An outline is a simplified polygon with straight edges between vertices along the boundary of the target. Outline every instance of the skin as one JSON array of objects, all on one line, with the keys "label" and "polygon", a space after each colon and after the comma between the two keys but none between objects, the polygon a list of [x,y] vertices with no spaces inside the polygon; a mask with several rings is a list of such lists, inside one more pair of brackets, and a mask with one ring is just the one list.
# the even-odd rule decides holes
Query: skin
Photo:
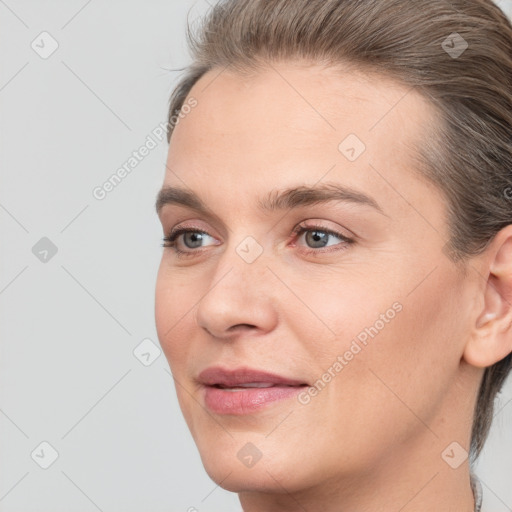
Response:
[{"label": "skin", "polygon": [[[501,231],[483,254],[469,260],[465,276],[442,250],[448,240],[445,197],[415,170],[414,147],[436,123],[435,112],[423,97],[390,80],[341,67],[336,70],[304,62],[279,62],[247,75],[215,69],[202,77],[189,94],[198,104],[175,128],[170,144],[164,185],[193,190],[216,216],[211,218],[181,205],[167,204],[158,212],[165,236],[177,225],[205,230],[201,249],[188,248],[182,235],[175,243],[193,256],[179,259],[172,247],[164,248],[156,285],[156,322],[159,338],[174,377],[180,405],[208,475],[225,489],[238,493],[245,512],[268,511],[473,511],[468,460],[453,470],[441,456],[450,444],[457,441],[456,457],[469,448],[471,420],[483,368],[503,358],[512,350],[510,333],[512,292],[512,225]],[[205,408],[197,374],[212,365],[261,369],[313,384],[349,349],[354,338],[398,302],[402,310],[305,406],[293,398],[272,404],[255,413],[239,416],[215,414]],[[365,205],[337,201],[274,212],[260,211],[258,201],[272,191],[334,182],[366,193],[380,205],[382,212]],[[354,240],[351,245],[332,235],[325,249],[314,245],[306,232],[296,237],[292,229],[301,224],[340,232]],[[367,149],[352,163],[337,147],[350,134],[356,134]],[[235,249],[249,235],[261,246],[263,253],[249,265]],[[249,441],[256,446],[263,456],[251,469],[242,464],[236,453]]]}]

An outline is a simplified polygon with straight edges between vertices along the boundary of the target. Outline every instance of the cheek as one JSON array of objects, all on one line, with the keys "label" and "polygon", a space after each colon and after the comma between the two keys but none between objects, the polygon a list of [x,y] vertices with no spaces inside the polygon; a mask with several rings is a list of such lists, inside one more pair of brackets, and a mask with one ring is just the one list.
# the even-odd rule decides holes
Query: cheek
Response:
[{"label": "cheek", "polygon": [[344,407],[371,415],[381,415],[379,421],[386,422],[386,416],[392,419],[398,414],[406,417],[411,414],[394,394],[418,412],[430,416],[455,377],[460,359],[460,350],[464,327],[457,319],[459,304],[459,285],[450,269],[440,269],[412,293],[409,293],[425,274],[411,272],[410,283],[386,283],[345,278],[341,281],[330,280],[327,286],[301,286],[297,290],[298,295],[306,297],[309,311],[294,302],[295,311],[291,304],[287,310],[287,325],[294,325],[295,334],[306,349],[315,380],[325,378],[329,381],[318,403],[328,400],[339,404],[339,412]]},{"label": "cheek", "polygon": [[171,273],[166,267],[165,259],[163,259],[158,273],[155,294],[155,320],[158,337],[163,350],[170,364],[179,363],[184,357],[189,345],[186,340],[190,338],[190,333],[187,333],[187,326],[190,322],[190,317],[193,313],[192,308],[195,302],[193,294],[185,280],[181,280]]},{"label": "cheek", "polygon": [[457,360],[457,344],[451,343],[447,346],[448,340],[462,336],[463,324],[458,319],[460,304],[461,284],[450,267],[438,265],[438,269],[422,282],[431,269],[409,269],[408,276],[402,274],[399,280],[373,275],[345,274],[341,276],[317,275],[303,281],[290,278],[297,296],[305,298],[303,303],[297,300],[283,301],[282,306],[286,305],[286,326],[293,326],[298,339],[302,340],[312,356],[324,366],[334,357],[350,349],[355,342],[362,348],[361,353],[370,352],[383,359],[408,360],[417,365],[417,357],[438,361],[442,349],[449,358]]},{"label": "cheek", "polygon": [[176,394],[181,410],[190,430],[194,433],[193,416],[194,403],[190,398],[190,391],[187,380],[187,364],[190,359],[191,341],[193,334],[190,329],[190,322],[193,306],[196,301],[185,281],[181,283],[168,271],[163,258],[158,274],[155,295],[155,318],[157,334],[163,351],[168,362],[173,377]]},{"label": "cheek", "polygon": [[[358,386],[351,389],[374,410],[383,409],[380,421],[386,423],[386,410],[403,418],[404,425],[417,426],[412,411],[428,423],[445,399],[456,378],[459,367],[465,326],[458,318],[459,292],[450,272],[440,272],[426,281],[412,293],[398,291],[394,294],[388,294],[389,299],[381,303],[380,312],[385,313],[387,307],[396,298],[401,310],[387,323],[379,323],[375,321],[378,317],[366,319],[373,324],[369,330],[367,325],[361,333],[373,333],[357,357],[360,363],[360,371],[352,371],[353,379],[359,379]],[[389,427],[394,428],[391,420]]]},{"label": "cheek", "polygon": [[[285,326],[293,329],[296,339],[301,341],[315,365],[317,371],[324,371],[337,357],[352,349],[354,353],[359,352],[390,328],[402,308],[392,290],[380,290],[373,284],[368,282],[361,276],[350,276],[345,274],[341,277],[334,275],[330,277],[321,276],[302,282],[290,278],[297,296],[303,298],[303,303],[293,298],[281,301],[281,306],[286,312]],[[362,349],[358,349],[354,343],[359,344]]]}]

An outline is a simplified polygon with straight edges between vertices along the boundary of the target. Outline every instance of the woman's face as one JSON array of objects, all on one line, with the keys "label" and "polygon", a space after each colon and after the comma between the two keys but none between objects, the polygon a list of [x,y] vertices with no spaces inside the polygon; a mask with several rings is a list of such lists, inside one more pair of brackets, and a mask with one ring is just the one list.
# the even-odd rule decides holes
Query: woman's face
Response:
[{"label": "woman's face", "polygon": [[416,173],[413,145],[420,147],[434,118],[429,106],[417,93],[380,78],[295,63],[279,63],[250,77],[219,69],[209,72],[195,85],[171,141],[159,214],[165,235],[178,228],[189,231],[178,235],[173,246],[164,248],[156,286],[156,319],[159,338],[174,376],[179,403],[210,477],[232,491],[260,490],[290,492],[346,476],[367,476],[386,466],[402,471],[421,457],[426,469],[437,463],[439,472],[452,471],[442,460],[441,453],[454,440],[467,447],[452,419],[458,410],[470,410],[467,388],[460,387],[461,361],[471,310],[471,285],[457,271],[443,250],[448,238],[445,203],[439,191]]}]

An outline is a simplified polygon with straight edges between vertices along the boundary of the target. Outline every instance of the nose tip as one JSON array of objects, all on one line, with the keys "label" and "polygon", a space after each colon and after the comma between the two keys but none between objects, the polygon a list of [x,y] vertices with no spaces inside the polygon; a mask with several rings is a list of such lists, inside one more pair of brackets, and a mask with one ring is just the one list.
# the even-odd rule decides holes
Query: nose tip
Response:
[{"label": "nose tip", "polygon": [[277,320],[277,314],[275,308],[275,297],[270,289],[264,288],[268,282],[272,282],[271,278],[265,279],[260,274],[256,279],[256,275],[248,276],[244,268],[236,267],[224,275],[199,302],[196,314],[197,325],[212,336],[218,339],[231,339],[240,335],[251,335],[257,331],[267,332],[275,327]]}]

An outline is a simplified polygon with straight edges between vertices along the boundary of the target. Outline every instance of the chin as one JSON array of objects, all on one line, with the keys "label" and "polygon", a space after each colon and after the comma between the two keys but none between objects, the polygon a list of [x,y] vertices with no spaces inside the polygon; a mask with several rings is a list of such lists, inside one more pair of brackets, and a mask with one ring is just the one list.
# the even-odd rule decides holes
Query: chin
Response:
[{"label": "chin", "polygon": [[204,468],[211,479],[222,488],[228,491],[237,493],[254,491],[278,493],[283,492],[283,487],[279,484],[282,480],[279,475],[280,471],[270,465],[265,463],[261,460],[251,468],[244,467],[238,460],[227,460],[223,457],[218,458],[213,454],[209,454],[208,457],[202,457]]},{"label": "chin", "polygon": [[274,443],[262,436],[255,438],[248,433],[234,431],[232,439],[228,434],[195,438],[202,462],[206,472],[212,480],[224,489],[235,493],[257,491],[261,492],[282,493],[285,487],[289,492],[307,487],[311,482],[312,475],[301,475],[298,471],[300,467],[300,461],[286,455],[288,451],[282,442]]}]

